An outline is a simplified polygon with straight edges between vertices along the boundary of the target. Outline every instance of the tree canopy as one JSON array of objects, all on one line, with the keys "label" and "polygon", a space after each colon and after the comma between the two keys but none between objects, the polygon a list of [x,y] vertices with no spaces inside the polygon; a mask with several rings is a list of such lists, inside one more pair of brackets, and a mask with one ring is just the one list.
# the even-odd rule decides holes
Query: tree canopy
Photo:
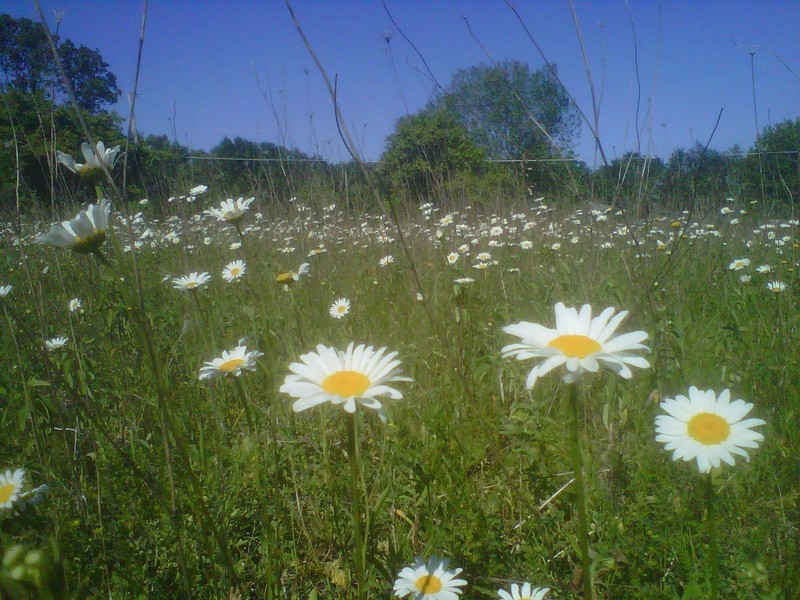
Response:
[{"label": "tree canopy", "polygon": [[476,144],[484,149],[490,159],[532,158],[568,154],[573,148],[579,132],[580,124],[577,110],[556,77],[556,67],[544,67],[532,72],[526,63],[513,60],[493,65],[480,65],[456,71],[444,92],[435,93],[428,106],[434,110],[444,109],[453,114],[469,133]]},{"label": "tree canopy", "polygon": [[[0,68],[4,76],[3,88],[24,93],[43,96],[60,104],[65,104],[68,98],[67,87],[57,73],[43,25],[26,18],[15,19],[6,14],[0,14]],[[68,80],[74,91],[78,105],[91,114],[97,114],[117,101],[121,93],[116,84],[116,76],[109,71],[109,66],[103,59],[98,49],[92,50],[83,45],[77,46],[70,40],[61,41],[56,37],[57,50]]]}]

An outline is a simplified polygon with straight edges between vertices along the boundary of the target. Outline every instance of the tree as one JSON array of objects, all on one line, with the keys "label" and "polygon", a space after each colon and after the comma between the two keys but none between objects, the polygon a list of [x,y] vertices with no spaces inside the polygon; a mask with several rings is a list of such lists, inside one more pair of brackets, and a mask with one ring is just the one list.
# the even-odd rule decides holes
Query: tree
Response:
[{"label": "tree", "polygon": [[[57,74],[45,31],[42,25],[26,18],[14,19],[6,14],[0,14],[0,68],[3,72],[6,88],[29,94],[41,94],[48,99],[64,105],[68,100],[67,87]],[[58,53],[67,77],[75,93],[78,105],[91,114],[99,114],[104,106],[115,104],[121,93],[116,84],[116,78],[98,50],[92,50],[83,45],[77,46],[68,39],[62,43],[56,38]]]},{"label": "tree", "polygon": [[484,149],[489,158],[500,159],[535,158],[568,155],[573,147],[580,128],[579,114],[557,79],[555,66],[550,69],[545,67],[532,72],[527,64],[514,60],[490,66],[484,64],[457,71],[443,93],[436,94],[429,103],[432,110],[444,109],[453,114],[469,133],[475,143]]},{"label": "tree", "polygon": [[385,182],[393,189],[406,189],[417,195],[427,196],[436,186],[441,185],[455,173],[465,171],[476,172],[483,168],[485,152],[473,142],[467,132],[454,116],[445,110],[427,110],[415,115],[403,117],[397,121],[394,132],[387,139],[387,148],[381,158],[380,174]]},{"label": "tree", "polygon": [[773,126],[768,126],[760,133],[746,158],[737,162],[736,173],[745,193],[752,198],[774,201],[782,199],[792,203],[797,202],[800,197],[800,165],[797,158],[800,153],[800,118],[788,120]]}]

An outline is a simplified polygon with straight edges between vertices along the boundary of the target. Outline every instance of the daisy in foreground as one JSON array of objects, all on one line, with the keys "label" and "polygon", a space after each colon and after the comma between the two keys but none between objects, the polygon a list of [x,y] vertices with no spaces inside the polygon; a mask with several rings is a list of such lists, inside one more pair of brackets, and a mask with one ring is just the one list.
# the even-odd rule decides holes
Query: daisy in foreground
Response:
[{"label": "daisy in foreground", "polygon": [[292,372],[279,390],[297,399],[293,404],[293,411],[300,412],[326,402],[341,406],[349,413],[354,413],[358,404],[377,411],[382,421],[386,421],[382,404],[377,398],[384,395],[396,400],[403,398],[402,393],[386,384],[398,381],[413,381],[409,378],[401,375],[399,369],[400,361],[395,359],[397,352],[386,353],[386,347],[376,350],[371,346],[350,344],[345,352],[319,344],[317,350],[300,356],[301,362],[292,363],[289,368]]},{"label": "daisy in foreground", "polygon": [[60,224],[52,225],[50,231],[37,237],[34,243],[41,244],[48,243],[83,254],[92,252],[96,253],[106,240],[110,210],[110,204],[104,199],[97,204],[90,205],[87,209],[83,210],[72,220],[64,221]]},{"label": "daisy in foreground", "polygon": [[460,567],[452,570],[447,569],[449,563],[448,559],[441,559],[435,556],[431,556],[426,563],[421,557],[416,557],[414,563],[401,570],[394,584],[394,594],[398,597],[413,596],[413,600],[455,600],[463,592],[459,588],[467,584],[467,580],[455,578],[463,571]]},{"label": "daisy in foreground", "polygon": [[749,456],[745,448],[756,448],[764,436],[750,428],[766,424],[764,420],[755,418],[743,420],[754,406],[739,399],[730,402],[730,390],[725,389],[718,395],[712,390],[700,390],[693,386],[689,388],[688,397],[678,394],[674,399],[668,398],[659,405],[669,414],[656,416],[656,441],[665,444],[665,449],[673,451],[673,460],[682,459],[686,462],[695,459],[700,473],[709,473],[712,467],[720,467],[721,461],[734,466],[734,455],[742,456],[749,461]]},{"label": "daisy in foreground", "polygon": [[253,197],[246,199],[242,197],[235,199],[228,199],[221,202],[219,208],[213,208],[203,211],[208,215],[216,217],[220,221],[224,221],[231,224],[236,224],[243,218],[250,205],[256,199]]},{"label": "daisy in foreground", "polygon": [[254,371],[256,366],[255,360],[264,354],[256,349],[248,352],[246,346],[238,346],[230,351],[223,351],[222,356],[206,363],[200,370],[199,375],[200,380],[210,379],[222,376],[229,375],[240,376],[243,370],[247,370]]},{"label": "daisy in foreground", "polygon": [[10,509],[19,498],[23,484],[25,474],[23,469],[18,469],[13,472],[8,469],[4,474],[0,474],[0,508]]},{"label": "daisy in foreground", "polygon": [[532,587],[530,583],[525,583],[521,586],[514,584],[511,585],[510,592],[503,590],[498,590],[499,597],[503,600],[543,600],[545,596],[549,591],[549,588]]},{"label": "daisy in foreground", "polygon": [[610,307],[594,318],[590,317],[593,310],[589,304],[583,305],[580,310],[568,308],[560,302],[555,305],[556,329],[551,329],[531,322],[522,322],[505,327],[503,332],[520,337],[522,342],[508,345],[502,349],[503,356],[525,360],[531,358],[544,358],[542,362],[532,369],[527,378],[526,385],[529,390],[533,387],[538,378],[565,364],[567,371],[563,378],[568,384],[577,381],[584,371],[597,372],[602,363],[618,375],[626,379],[632,377],[631,367],[648,368],[650,362],[634,353],[641,350],[648,351],[647,347],[641,344],[649,335],[643,331],[637,331],[613,337],[612,336],[628,313],[624,310],[613,317],[615,309]]}]

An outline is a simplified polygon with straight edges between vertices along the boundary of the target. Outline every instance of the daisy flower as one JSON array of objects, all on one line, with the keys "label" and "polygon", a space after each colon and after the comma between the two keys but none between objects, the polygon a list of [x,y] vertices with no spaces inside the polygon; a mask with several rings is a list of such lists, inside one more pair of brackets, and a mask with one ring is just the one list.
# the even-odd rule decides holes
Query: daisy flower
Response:
[{"label": "daisy flower", "polygon": [[4,298],[8,296],[12,290],[14,286],[8,285],[4,286],[0,286],[0,298]]},{"label": "daisy flower", "polygon": [[82,307],[82,301],[78,298],[73,298],[69,303],[69,310],[72,314],[78,311],[83,312]]},{"label": "daisy flower", "polygon": [[634,353],[641,350],[648,351],[647,347],[640,343],[649,336],[644,330],[611,337],[628,313],[624,310],[612,318],[615,309],[610,307],[594,318],[591,317],[592,307],[588,304],[583,305],[579,312],[574,308],[567,308],[561,301],[555,305],[556,329],[550,329],[538,324],[523,322],[504,327],[504,332],[521,338],[521,342],[505,346],[502,351],[504,357],[514,357],[518,359],[541,358],[546,359],[533,368],[527,377],[526,386],[531,389],[539,377],[562,365],[566,366],[565,382],[570,383],[577,381],[584,371],[597,372],[602,363],[618,375],[626,379],[632,376],[631,366],[648,369],[650,362]]},{"label": "daisy flower", "polygon": [[289,271],[281,273],[275,277],[276,282],[287,285],[299,281],[300,277],[304,275],[308,275],[309,273],[310,263],[304,263],[299,266],[298,271]]},{"label": "daisy flower", "polygon": [[211,278],[210,274],[206,272],[201,273],[193,272],[188,275],[183,277],[173,278],[172,283],[174,288],[181,291],[198,289],[206,284]]},{"label": "daisy flower", "polygon": [[52,225],[50,231],[37,237],[34,243],[41,244],[48,243],[80,253],[96,252],[105,241],[108,227],[108,222],[110,211],[110,204],[104,199],[97,204],[92,204],[87,209],[83,210],[72,220],[64,221],[60,224]]},{"label": "daisy flower", "polygon": [[12,474],[12,470],[7,470],[4,474],[0,474],[0,508],[4,508],[8,509],[12,507],[15,501],[19,500],[24,479],[25,472],[21,469],[17,469]]},{"label": "daisy flower", "polygon": [[380,259],[379,263],[381,267],[386,267],[391,264],[394,263],[394,257],[391,255],[387,255]]},{"label": "daisy flower", "polygon": [[532,587],[530,583],[525,583],[521,586],[514,584],[511,585],[510,592],[503,590],[498,590],[497,592],[502,600],[543,600],[545,596],[549,591],[549,588]]},{"label": "daisy flower", "polygon": [[766,286],[769,290],[775,293],[779,293],[785,291],[788,286],[784,283],[776,280],[776,281],[767,282]]},{"label": "daisy flower", "polygon": [[246,346],[240,345],[230,351],[223,351],[222,356],[209,362],[205,362],[199,373],[199,379],[202,380],[215,378],[221,376],[230,375],[239,376],[244,369],[254,371],[256,366],[255,360],[264,354],[256,349],[248,352]]},{"label": "daisy flower", "polygon": [[741,270],[750,265],[750,259],[744,258],[740,258],[732,261],[728,266],[728,270]]},{"label": "daisy flower", "polygon": [[48,351],[52,351],[63,348],[67,343],[69,338],[62,336],[58,336],[45,341],[45,346]]},{"label": "daisy flower", "polygon": [[456,252],[452,252],[447,255],[447,262],[450,266],[451,265],[455,264],[458,260],[460,255]]},{"label": "daisy flower", "polygon": [[330,316],[334,318],[339,319],[348,314],[350,310],[351,304],[349,300],[345,298],[340,298],[333,303],[329,310]]},{"label": "daisy flower", "polygon": [[731,402],[729,389],[725,389],[718,395],[712,390],[700,390],[693,386],[689,388],[688,397],[678,394],[674,399],[668,398],[659,405],[668,414],[656,416],[656,441],[665,444],[665,449],[673,451],[673,460],[682,459],[686,462],[696,458],[698,468],[701,473],[708,473],[712,467],[716,468],[723,462],[734,466],[734,454],[742,456],[749,461],[749,456],[745,448],[758,448],[758,442],[764,439],[762,434],[750,428],[766,424],[764,420],[754,418],[742,420],[752,409],[754,405],[738,399]]},{"label": "daisy flower", "polygon": [[62,164],[75,173],[82,177],[91,179],[103,175],[101,160],[109,170],[113,168],[120,150],[119,144],[113,148],[106,149],[103,141],[98,141],[96,145],[97,155],[96,156],[89,143],[85,142],[81,144],[81,150],[86,162],[84,164],[76,163],[72,156],[57,150],[57,162]]},{"label": "daisy flower", "polygon": [[241,197],[235,200],[233,199],[228,199],[221,202],[219,208],[212,208],[205,211],[205,214],[216,217],[220,221],[224,221],[231,224],[234,224],[241,220],[251,204],[256,199],[253,197],[245,199]]},{"label": "daisy flower", "polygon": [[398,381],[413,381],[409,378],[401,375],[399,369],[400,361],[395,359],[397,352],[386,353],[385,347],[376,351],[373,347],[362,344],[356,346],[351,342],[345,352],[319,344],[316,351],[299,356],[302,362],[292,363],[289,368],[291,372],[279,390],[297,399],[293,404],[293,411],[299,412],[326,402],[342,406],[348,413],[354,413],[358,404],[377,411],[382,421],[386,420],[382,404],[377,398],[383,395],[393,399],[402,399],[402,393],[386,384]]},{"label": "daisy flower", "polygon": [[239,280],[243,276],[246,271],[246,263],[241,260],[237,260],[228,264],[223,270],[222,275],[223,279],[229,283]]},{"label": "daisy flower", "polygon": [[208,188],[206,185],[199,185],[195,186],[190,190],[189,195],[193,197],[200,195],[206,192]]},{"label": "daisy flower", "polygon": [[761,274],[763,274],[770,273],[772,270],[771,265],[767,264],[763,264],[765,265],[760,265],[756,267],[756,271]]},{"label": "daisy flower", "polygon": [[413,596],[413,600],[455,600],[463,592],[459,588],[467,584],[467,580],[455,578],[462,572],[461,568],[448,570],[449,559],[441,559],[435,556],[431,556],[426,563],[421,557],[416,557],[414,563],[403,568],[400,572],[394,584],[394,595],[398,597]]}]

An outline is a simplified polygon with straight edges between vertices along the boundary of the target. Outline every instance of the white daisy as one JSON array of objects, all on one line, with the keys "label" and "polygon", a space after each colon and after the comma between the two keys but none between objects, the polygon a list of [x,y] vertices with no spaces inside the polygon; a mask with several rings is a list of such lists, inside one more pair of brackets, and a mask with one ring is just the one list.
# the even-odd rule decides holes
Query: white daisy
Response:
[{"label": "white daisy", "polygon": [[448,570],[449,559],[441,559],[432,555],[426,563],[421,557],[416,557],[414,563],[403,568],[400,572],[394,584],[394,595],[398,597],[413,596],[413,600],[455,600],[462,592],[460,588],[467,584],[467,580],[455,578],[462,572],[461,568]]},{"label": "white daisy", "polygon": [[239,280],[243,276],[246,271],[246,263],[241,260],[237,260],[228,264],[223,270],[222,275],[223,279],[229,283]]},{"label": "white daisy", "polygon": [[74,219],[53,225],[48,233],[40,235],[35,239],[35,243],[40,244],[48,243],[80,253],[96,252],[105,241],[110,211],[110,204],[104,199],[97,204],[92,204],[86,209],[81,211]]},{"label": "white daisy", "polygon": [[297,271],[289,271],[281,273],[275,277],[276,282],[286,285],[299,281],[300,277],[304,275],[309,275],[310,263],[302,263],[299,267]]},{"label": "white daisy", "polygon": [[254,371],[256,366],[255,360],[264,354],[256,349],[248,352],[246,346],[240,345],[230,351],[223,351],[222,356],[209,362],[205,362],[205,366],[201,367],[199,374],[199,379],[202,380],[215,378],[221,376],[229,375],[240,376],[243,370],[247,370]]},{"label": "white daisy", "polygon": [[674,399],[668,398],[659,405],[669,414],[656,416],[656,441],[665,444],[665,449],[673,451],[673,460],[682,459],[686,462],[696,458],[698,468],[701,473],[706,473],[720,465],[721,461],[734,466],[734,454],[745,457],[749,462],[749,454],[742,448],[758,448],[758,442],[764,439],[762,434],[750,429],[765,424],[763,419],[743,419],[754,406],[739,399],[730,402],[730,391],[726,389],[717,396],[713,390],[700,390],[691,386],[688,397],[678,394]]},{"label": "white daisy", "polygon": [[380,259],[379,263],[381,267],[386,267],[391,264],[394,263],[394,257],[391,255],[387,255]]},{"label": "white daisy", "polygon": [[504,357],[514,357],[520,360],[532,358],[546,359],[530,371],[525,385],[531,389],[539,377],[562,365],[566,366],[566,373],[563,378],[566,383],[576,382],[584,371],[597,372],[602,363],[624,379],[633,376],[629,365],[639,368],[648,368],[650,362],[634,353],[641,350],[648,351],[647,347],[640,343],[649,336],[645,331],[636,331],[615,337],[611,337],[628,313],[623,311],[611,318],[616,310],[610,306],[595,318],[591,317],[592,307],[588,304],[583,305],[580,312],[559,302],[555,306],[556,328],[550,329],[538,324],[522,322],[503,328],[506,333],[520,337],[522,342],[505,346],[502,351]]},{"label": "white daisy", "polygon": [[394,399],[402,399],[402,393],[386,384],[397,381],[411,381],[409,377],[402,376],[399,369],[400,361],[395,359],[397,352],[386,353],[385,347],[376,351],[373,347],[362,344],[356,346],[351,342],[345,352],[319,344],[316,351],[299,356],[302,362],[292,363],[289,368],[292,372],[279,390],[297,399],[293,404],[293,411],[299,412],[326,402],[341,406],[349,413],[355,412],[358,404],[377,411],[382,421],[386,420],[382,405],[376,397],[385,396]]},{"label": "white daisy", "polygon": [[449,265],[453,265],[457,262],[459,258],[459,254],[456,252],[452,252],[447,255],[447,261]]},{"label": "white daisy", "polygon": [[750,259],[744,258],[740,258],[732,261],[728,266],[728,270],[741,270],[750,265]]},{"label": "white daisy", "polygon": [[4,474],[0,474],[0,508],[4,508],[8,509],[12,507],[15,501],[19,499],[24,480],[25,471],[21,469],[17,469],[13,472],[8,469]]},{"label": "white daisy", "polygon": [[772,271],[771,265],[767,264],[763,264],[756,267],[756,271],[761,274],[771,273],[770,272]]},{"label": "white daisy", "polygon": [[174,288],[181,291],[190,290],[195,290],[205,285],[211,278],[210,274],[206,272],[201,273],[193,272],[188,275],[183,277],[173,278],[172,283]]},{"label": "white daisy", "polygon": [[76,163],[72,156],[57,150],[57,162],[62,164],[75,173],[83,177],[89,178],[102,176],[103,172],[100,160],[104,163],[109,170],[113,168],[120,150],[120,145],[106,149],[102,141],[98,141],[96,145],[97,153],[100,159],[94,153],[89,143],[83,142],[81,146],[81,150],[85,160],[85,164]]},{"label": "white daisy", "polygon": [[82,307],[82,301],[78,298],[73,298],[69,303],[69,310],[72,314],[78,311],[83,312]]},{"label": "white daisy", "polygon": [[498,590],[497,592],[502,600],[543,600],[545,596],[549,591],[549,588],[532,587],[530,583],[524,583],[521,587],[517,584],[512,584],[510,588],[510,592],[503,590]]},{"label": "white daisy", "polygon": [[208,188],[206,185],[201,184],[194,187],[190,190],[189,195],[194,197],[202,194],[206,192]]},{"label": "white daisy", "polygon": [[67,343],[69,338],[62,336],[58,336],[45,341],[45,346],[48,351],[53,351],[64,347]]},{"label": "white daisy", "polygon": [[349,300],[345,298],[340,298],[333,303],[329,310],[330,316],[334,318],[339,319],[348,314],[350,310],[351,304]]},{"label": "white daisy", "polygon": [[204,211],[207,215],[214,216],[220,221],[224,221],[228,223],[234,224],[241,220],[251,204],[256,199],[253,197],[246,199],[242,197],[235,199],[228,199],[221,202],[219,208],[212,208]]},{"label": "white daisy", "polygon": [[785,291],[788,286],[784,283],[776,280],[776,281],[767,282],[766,286],[769,290],[775,293],[779,293]]}]

